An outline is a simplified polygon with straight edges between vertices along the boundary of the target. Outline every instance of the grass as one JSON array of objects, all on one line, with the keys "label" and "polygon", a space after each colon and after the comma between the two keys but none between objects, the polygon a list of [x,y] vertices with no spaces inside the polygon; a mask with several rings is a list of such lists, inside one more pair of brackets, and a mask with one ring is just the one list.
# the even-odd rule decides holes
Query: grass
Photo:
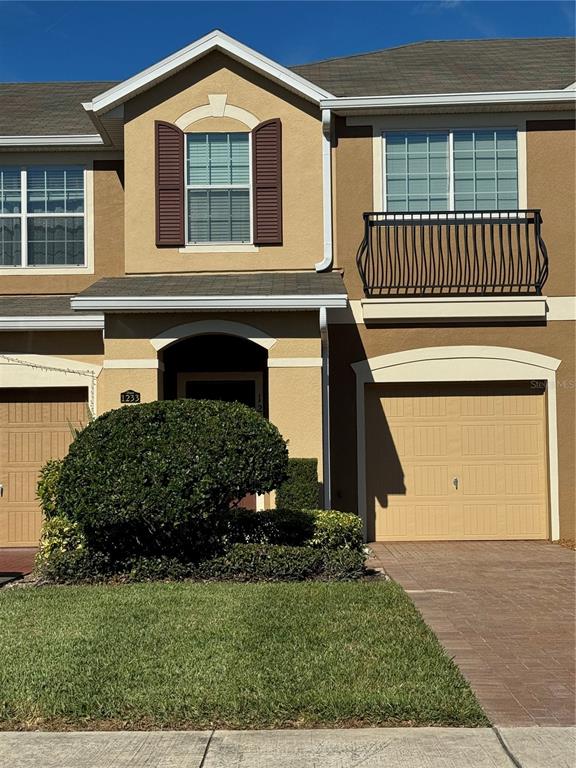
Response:
[{"label": "grass", "polygon": [[243,728],[390,725],[485,725],[487,721],[471,690],[401,588],[389,581],[349,583],[243,584],[156,583],[118,586],[54,587],[1,590],[0,599],[0,728]]}]

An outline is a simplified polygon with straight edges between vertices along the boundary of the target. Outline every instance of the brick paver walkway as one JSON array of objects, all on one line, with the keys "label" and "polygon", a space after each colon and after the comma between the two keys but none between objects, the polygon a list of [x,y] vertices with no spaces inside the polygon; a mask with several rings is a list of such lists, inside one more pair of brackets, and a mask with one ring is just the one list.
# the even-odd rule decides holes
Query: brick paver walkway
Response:
[{"label": "brick paver walkway", "polygon": [[576,646],[575,601],[575,553],[558,545],[544,542],[413,542],[370,544],[374,554],[372,565],[382,568],[405,588],[429,625],[470,682],[487,714],[496,725],[576,725],[575,650]]},{"label": "brick paver walkway", "polygon": [[37,550],[34,548],[0,548],[0,577],[15,574],[27,574],[32,571],[34,564],[34,558]]}]

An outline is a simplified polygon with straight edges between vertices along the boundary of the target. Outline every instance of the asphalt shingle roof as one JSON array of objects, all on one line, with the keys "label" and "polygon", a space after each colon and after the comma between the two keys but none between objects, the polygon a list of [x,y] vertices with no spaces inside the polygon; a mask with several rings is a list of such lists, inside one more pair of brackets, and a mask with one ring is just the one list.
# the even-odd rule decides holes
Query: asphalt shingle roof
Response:
[{"label": "asphalt shingle roof", "polygon": [[426,41],[373,52],[290,67],[293,71],[337,96],[375,96],[420,94],[563,89],[576,81],[576,50],[574,38],[545,38]]},{"label": "asphalt shingle roof", "polygon": [[233,274],[229,273],[174,275],[132,276],[101,279],[77,295],[82,298],[95,297],[117,297],[121,298],[140,297],[202,297],[223,296],[230,297],[255,296],[259,297],[280,296],[307,296],[346,295],[346,291],[341,275],[337,272],[321,273],[310,271],[297,273],[275,272]]},{"label": "asphalt shingle roof", "polygon": [[83,107],[82,102],[90,101],[93,97],[110,88],[117,83],[108,81],[94,82],[4,83],[0,83],[0,136],[27,135],[71,135],[94,134],[98,132]]},{"label": "asphalt shingle roof", "polygon": [[[333,59],[291,67],[293,71],[337,96],[374,96],[466,92],[561,89],[576,81],[576,51],[574,38],[531,38],[527,39],[501,39],[433,41],[410,44],[369,53]],[[95,134],[96,130],[81,104],[117,84],[111,80],[86,82],[0,83],[0,136],[27,135],[58,135]]]},{"label": "asphalt shingle roof", "polygon": [[13,295],[9,296],[0,296],[0,317],[31,316],[50,316],[71,315],[75,314],[71,308],[70,303],[71,295]]}]

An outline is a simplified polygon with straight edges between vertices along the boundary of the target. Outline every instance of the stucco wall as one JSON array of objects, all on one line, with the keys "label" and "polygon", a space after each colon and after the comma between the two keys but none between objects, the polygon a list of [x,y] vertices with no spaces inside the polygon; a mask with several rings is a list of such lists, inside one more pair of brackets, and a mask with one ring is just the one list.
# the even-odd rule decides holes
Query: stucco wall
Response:
[{"label": "stucco wall", "polygon": [[[321,130],[319,110],[307,102],[256,74],[222,54],[212,53],[127,103],[125,107],[126,231],[126,269],[132,273],[187,271],[275,270],[312,268],[322,255],[322,203]],[[162,120],[174,123],[188,111],[209,104],[209,95],[227,94],[227,103],[248,111],[260,121],[279,117],[282,122],[283,162],[283,246],[259,247],[258,253],[180,253],[178,248],[156,248],[155,240],[154,120]],[[213,130],[217,120],[211,117],[203,122],[206,129]],[[223,118],[222,127],[233,125],[238,130],[239,121]],[[194,123],[191,128],[197,131],[201,123]]]}]

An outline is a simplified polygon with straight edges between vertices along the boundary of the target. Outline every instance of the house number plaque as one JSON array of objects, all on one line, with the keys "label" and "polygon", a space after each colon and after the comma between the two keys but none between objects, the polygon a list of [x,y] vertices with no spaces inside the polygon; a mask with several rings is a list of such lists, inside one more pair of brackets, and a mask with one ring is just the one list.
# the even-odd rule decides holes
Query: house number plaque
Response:
[{"label": "house number plaque", "polygon": [[141,403],[141,396],[140,392],[137,392],[133,390],[128,390],[120,393],[120,401],[122,404],[137,403]]}]

